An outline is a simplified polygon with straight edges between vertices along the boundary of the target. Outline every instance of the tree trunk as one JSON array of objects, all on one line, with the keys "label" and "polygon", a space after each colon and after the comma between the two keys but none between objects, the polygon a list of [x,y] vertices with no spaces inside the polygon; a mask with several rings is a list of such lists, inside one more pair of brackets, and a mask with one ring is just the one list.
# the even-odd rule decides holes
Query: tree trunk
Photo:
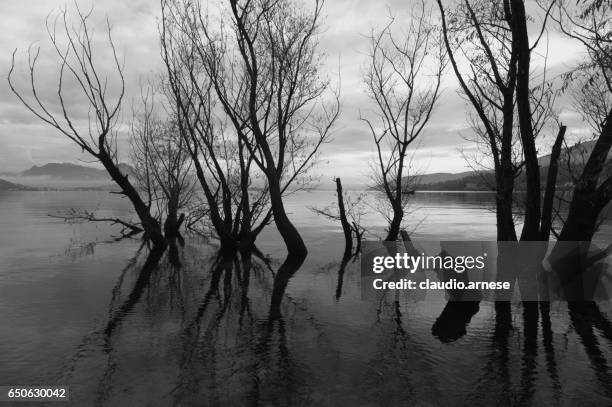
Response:
[{"label": "tree trunk", "polygon": [[497,229],[497,241],[516,241],[517,239],[516,233],[514,228],[514,224],[512,210],[512,204],[507,202],[507,198],[496,197],[496,207]]},{"label": "tree trunk", "polygon": [[[517,239],[513,215],[514,191],[515,175],[513,161],[513,153],[512,148],[514,133],[514,95],[516,87],[516,74],[517,66],[516,50],[513,48],[513,54],[510,62],[508,83],[507,87],[503,89],[503,111],[502,134],[501,146],[498,166],[495,169],[496,190],[497,220],[497,241],[516,241]],[[496,143],[494,134],[490,135],[492,152],[494,154],[497,149],[493,147]]]},{"label": "tree trunk", "polygon": [[301,236],[298,231],[288,217],[283,203],[281,189],[277,178],[268,176],[270,201],[275,224],[286,246],[288,253],[288,257],[305,257],[308,252]]},{"label": "tree trunk", "polygon": [[610,196],[605,189],[598,188],[598,183],[610,150],[612,146],[612,109],[608,114],[600,135],[589,157],[575,188],[565,224],[559,236],[559,240],[572,241],[580,241],[591,240],[596,230],[597,222],[600,213],[610,200]]},{"label": "tree trunk", "polygon": [[222,218],[215,198],[207,183],[205,175],[199,160],[198,156],[190,151],[193,163],[196,170],[196,175],[203,189],[208,205],[210,212],[210,219],[221,243],[221,248],[229,248],[234,247],[236,242],[231,233],[226,226],[226,222]]},{"label": "tree trunk", "polygon": [[389,227],[388,234],[384,241],[396,241],[399,235],[401,227],[401,223],[403,219],[403,210],[400,204],[393,204],[393,217]]},{"label": "tree trunk", "polygon": [[597,220],[602,208],[596,203],[596,199],[593,192],[581,191],[576,189],[573,197],[565,224],[559,236],[559,240],[564,241],[591,241],[597,226]]},{"label": "tree trunk", "polygon": [[101,162],[113,180],[121,189],[123,194],[130,200],[140,220],[146,235],[151,241],[155,247],[161,249],[166,247],[167,243],[162,231],[159,223],[150,213],[150,209],[144,202],[137,191],[133,186],[125,175],[121,173],[117,166],[105,150],[101,148],[101,152],[98,157]]},{"label": "tree trunk", "polygon": [[178,233],[177,227],[178,223],[178,217],[176,211],[169,212],[164,223],[164,232],[167,239],[172,239],[176,237]]},{"label": "tree trunk", "polygon": [[168,201],[167,208],[167,214],[166,219],[164,223],[164,232],[165,236],[168,241],[172,241],[178,237],[179,233],[179,226],[180,228],[178,213],[178,197],[173,197]]},{"label": "tree trunk", "polygon": [[360,228],[360,226],[355,222],[353,222],[353,228],[355,235],[356,239],[356,243],[357,245],[355,250],[355,254],[361,253],[361,241],[364,230]]},{"label": "tree trunk", "polygon": [[511,0],[513,45],[517,47],[518,52],[517,69],[516,100],[525,165],[526,183],[526,195],[524,224],[521,235],[521,240],[539,240],[539,229],[541,205],[540,176],[532,122],[532,115],[530,103],[529,77],[530,73],[530,53],[525,8],[523,0]]},{"label": "tree trunk", "polygon": [[257,235],[249,227],[241,230],[237,238],[237,247],[241,250],[249,250],[255,247],[255,242]]},{"label": "tree trunk", "polygon": [[516,241],[517,239],[513,216],[513,198],[514,176],[512,172],[512,168],[510,167],[496,171],[496,209],[497,231],[497,241]]},{"label": "tree trunk", "polygon": [[352,245],[353,243],[351,226],[347,219],[346,212],[344,204],[342,188],[341,179],[336,177],[336,187],[340,220],[342,226],[345,239],[345,256],[348,252],[349,256],[352,251]]},{"label": "tree trunk", "polygon": [[548,241],[550,236],[550,232],[552,227],[553,215],[553,207],[556,190],[556,186],[560,154],[562,145],[566,131],[566,126],[561,125],[555,142],[551,151],[550,162],[547,176],[542,209],[542,216],[540,228],[540,236],[541,240]]}]

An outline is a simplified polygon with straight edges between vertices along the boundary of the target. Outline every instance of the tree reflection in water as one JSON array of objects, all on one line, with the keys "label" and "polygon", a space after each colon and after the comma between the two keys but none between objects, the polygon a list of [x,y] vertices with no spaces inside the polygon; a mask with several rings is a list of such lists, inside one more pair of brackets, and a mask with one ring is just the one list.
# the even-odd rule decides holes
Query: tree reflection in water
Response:
[{"label": "tree reflection in water", "polygon": [[[122,272],[112,290],[109,317],[99,331],[84,339],[63,378],[74,384],[74,399],[85,400],[95,393],[94,405],[126,405],[155,400],[154,405],[338,405],[347,404],[396,405],[420,401],[453,403],[461,401],[479,405],[541,405],[543,392],[558,404],[569,403],[563,386],[585,371],[572,372],[576,352],[566,344],[573,331],[584,352],[586,365],[592,370],[601,394],[593,394],[591,401],[611,400],[609,363],[612,325],[596,303],[569,302],[564,320],[560,313],[564,306],[544,301],[518,304],[500,300],[492,304],[485,301],[453,302],[422,305],[422,309],[440,309],[440,315],[426,316],[397,293],[389,294],[379,303],[350,312],[345,303],[356,304],[358,263],[345,256],[320,271],[330,278],[327,288],[330,304],[340,309],[340,326],[334,326],[320,309],[290,289],[299,269],[313,279],[302,258],[288,258],[279,263],[257,252],[202,252],[201,247],[188,243],[184,248],[177,244],[177,259],[141,249]],[[357,323],[365,326],[356,337],[344,333]]]},{"label": "tree reflection in water", "polygon": [[[564,392],[557,359],[567,349],[556,349],[555,338],[550,312],[551,303],[548,299],[548,281],[542,277],[541,262],[546,252],[546,243],[533,245],[531,256],[517,257],[513,248],[499,243],[499,281],[509,281],[520,288],[521,294],[534,299],[537,289],[544,290],[539,294],[541,301],[522,301],[519,306],[514,306],[508,298],[500,298],[494,302],[495,317],[490,351],[480,379],[470,398],[475,402],[482,402],[483,394],[493,398],[489,401],[503,405],[534,405],[539,384],[538,351],[543,350],[545,368],[552,398],[557,404],[561,404]],[[596,302],[583,300],[558,303],[566,307],[569,323],[577,335],[597,380],[600,391],[607,399],[612,400],[612,379],[608,364],[612,340],[612,324]],[[432,326],[431,334],[442,343],[452,343],[464,337],[472,319],[479,311],[479,301],[457,298],[457,293],[448,291],[449,300]],[[603,253],[595,251],[591,258],[576,258],[586,252],[566,252],[559,261],[567,265],[560,271],[576,275],[582,273],[596,261],[606,257],[609,252],[606,248]],[[397,294],[387,294],[387,297],[393,297],[394,315],[389,318],[397,323],[394,332],[389,332],[390,337],[403,337],[407,334],[403,324],[400,300]],[[519,341],[520,363],[518,370],[514,367],[510,341],[513,336]],[[589,285],[587,276],[564,289],[582,292]],[[521,318],[522,330],[513,327],[513,308]],[[406,251],[418,253],[409,241],[405,241]],[[440,281],[445,281],[446,276],[438,274]],[[391,280],[406,276],[391,276]],[[388,349],[391,353],[395,347],[389,345]],[[462,274],[461,278],[467,282],[467,277]],[[406,389],[405,383],[397,388]],[[379,319],[383,307],[379,306]]]}]

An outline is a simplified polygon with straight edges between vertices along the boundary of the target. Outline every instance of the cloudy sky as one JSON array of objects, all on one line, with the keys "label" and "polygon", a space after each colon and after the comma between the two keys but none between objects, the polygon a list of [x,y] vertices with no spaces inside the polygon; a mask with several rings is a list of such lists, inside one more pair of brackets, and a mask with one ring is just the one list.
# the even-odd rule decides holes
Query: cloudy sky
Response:
[{"label": "cloudy sky", "polygon": [[[342,114],[332,142],[323,147],[318,172],[323,178],[340,175],[349,183],[358,183],[366,177],[369,170],[368,161],[373,158],[373,143],[367,127],[359,119],[359,112],[367,113],[373,109],[367,98],[361,78],[368,44],[366,36],[372,27],[380,27],[385,24],[390,9],[399,18],[408,13],[412,3],[404,0],[383,1],[365,0],[327,0],[324,11],[325,16],[323,37],[321,43],[328,57],[329,69],[339,69],[342,80]],[[127,95],[126,107],[138,95],[139,83],[162,71],[158,47],[157,20],[159,13],[159,2],[155,0],[98,0],[93,2],[95,28],[103,30],[107,14],[113,27],[113,37],[120,53],[125,60]],[[25,111],[4,80],[0,83],[0,172],[17,171],[49,162],[85,162],[89,159],[66,139]],[[0,1],[0,50],[0,70],[6,73],[10,67],[12,50],[18,48],[16,71],[24,72],[28,45],[41,45],[39,84],[51,101],[54,95],[58,72],[46,38],[45,19],[50,12],[70,3],[63,0]],[[474,147],[461,136],[469,134],[466,119],[467,106],[456,92],[457,84],[449,70],[444,82],[444,90],[437,109],[419,144],[416,165],[421,172],[458,172],[468,170],[459,150]],[[580,57],[581,49],[579,45],[565,39],[553,30],[548,34],[549,66],[553,72],[561,72],[571,67]],[[584,132],[584,126],[572,111],[563,111],[562,118],[572,132]],[[87,9],[92,5],[91,1],[77,0],[81,8]],[[86,117],[87,111],[73,105],[76,114]],[[101,58],[100,64],[110,63],[108,58]]]}]

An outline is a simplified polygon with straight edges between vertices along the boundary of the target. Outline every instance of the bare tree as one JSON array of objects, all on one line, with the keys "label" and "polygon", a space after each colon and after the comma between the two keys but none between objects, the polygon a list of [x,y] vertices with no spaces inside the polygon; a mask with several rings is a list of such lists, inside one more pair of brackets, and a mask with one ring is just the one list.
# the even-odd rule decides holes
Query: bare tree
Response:
[{"label": "bare tree", "polygon": [[[479,140],[486,140],[495,172],[497,231],[497,240],[516,240],[513,215],[513,199],[514,179],[518,170],[515,164],[514,143],[513,137],[514,127],[514,95],[516,84],[516,54],[511,45],[511,33],[508,26],[509,10],[496,2],[478,2],[475,6],[470,2],[460,2],[455,9],[447,12],[443,7],[442,2],[438,1],[442,19],[442,25],[445,43],[451,64],[461,86],[461,90],[476,112],[477,120],[472,117],[472,126]],[[467,60],[471,71],[466,74],[461,72],[459,68],[460,57]]]},{"label": "bare tree", "polygon": [[[107,20],[107,39],[114,78],[107,77],[96,64],[91,30],[88,24],[92,11],[86,13],[77,8],[77,26],[70,25],[68,11],[62,10],[52,22],[47,19],[47,32],[59,63],[59,75],[57,81],[57,108],[46,101],[49,96],[41,94],[41,88],[37,79],[37,65],[40,49],[30,48],[28,54],[28,71],[30,87],[29,98],[24,91],[17,90],[13,81],[13,74],[15,66],[15,50],[8,77],[9,87],[30,112],[66,137],[102,164],[115,183],[121,188],[121,193],[130,200],[139,218],[147,238],[151,240],[155,247],[163,248],[167,245],[159,223],[127,176],[120,170],[117,147],[117,123],[125,89],[124,84],[123,66],[119,60],[111,34],[110,25]],[[78,90],[89,112],[87,123],[81,124],[72,104],[75,95],[69,94],[68,82]],[[114,97],[111,95],[114,84]]]},{"label": "bare tree", "polygon": [[407,182],[410,178],[406,168],[410,154],[409,148],[423,132],[430,119],[440,93],[441,78],[446,64],[445,53],[439,36],[440,32],[432,19],[432,12],[422,1],[419,8],[411,17],[405,32],[400,35],[394,32],[394,18],[390,17],[390,23],[377,33],[373,30],[370,36],[370,48],[364,80],[369,95],[376,107],[376,120],[361,116],[370,129],[377,150],[377,161],[373,178],[376,187],[382,191],[392,209],[385,241],[394,241],[398,238],[408,197]]},{"label": "bare tree", "polygon": [[130,141],[132,148],[131,157],[135,167],[138,188],[146,194],[148,199],[147,206],[156,208],[155,212],[158,222],[164,225],[164,234],[167,239],[173,239],[179,236],[179,231],[186,216],[185,212],[179,213],[189,207],[194,196],[194,179],[192,175],[192,162],[185,146],[185,142],[180,135],[176,118],[171,117],[163,119],[159,118],[155,110],[155,98],[153,89],[148,89],[142,96],[142,110],[134,113],[130,134]]},{"label": "bare tree", "polygon": [[313,164],[320,146],[329,139],[331,129],[339,114],[339,94],[333,93],[332,103],[327,104],[325,95],[331,91],[329,82],[321,77],[321,57],[316,48],[323,2],[315,0],[312,10],[308,11],[288,0],[267,0],[245,1],[230,0],[219,11],[227,24],[221,22],[215,29],[210,14],[197,2],[179,2],[175,9],[182,31],[189,36],[195,65],[202,68],[229,124],[238,136],[238,148],[244,151],[264,177],[274,221],[291,255],[304,256],[307,251],[301,236],[287,215],[282,196],[303,185],[304,177]]},{"label": "bare tree", "polygon": [[344,257],[350,257],[353,253],[353,239],[355,239],[356,245],[354,254],[361,252],[361,239],[366,230],[361,224],[361,218],[365,213],[365,208],[364,195],[352,196],[349,194],[345,196],[340,178],[335,178],[337,201],[325,207],[311,207],[310,209],[315,213],[323,216],[334,221],[339,221],[343,229],[343,233],[345,237],[345,250]]},{"label": "bare tree", "polygon": [[[248,248],[254,245],[255,239],[271,219],[267,185],[254,163],[254,159],[245,145],[244,138],[231,126],[214,90],[212,82],[204,66],[205,44],[200,36],[200,9],[195,4],[178,2],[173,4],[163,1],[161,35],[162,56],[167,70],[166,92],[178,119],[177,124],[186,149],[190,155],[206,200],[212,228],[224,248]],[[245,138],[253,138],[247,129],[241,128]]]},{"label": "bare tree", "polygon": [[612,198],[612,176],[606,171],[610,149],[612,145],[612,47],[612,25],[609,18],[609,13],[612,7],[604,2],[598,6],[585,1],[583,9],[569,6],[566,2],[560,2],[554,16],[560,29],[565,35],[578,41],[584,46],[587,52],[586,60],[565,77],[573,83],[575,104],[587,123],[591,125],[593,132],[594,145],[576,181],[566,220],[559,236],[559,240],[590,241],[596,229],[599,217]]},{"label": "bare tree", "polygon": [[[542,34],[537,39],[533,45],[530,44],[527,25],[527,17],[523,0],[512,0],[509,7],[513,47],[516,51],[517,60],[516,73],[516,102],[525,171],[526,183],[525,210],[524,221],[520,240],[540,240],[541,202],[540,170],[539,169],[532,113],[530,79],[531,53],[540,39]],[[546,19],[550,13],[548,9],[541,33],[545,29]]]},{"label": "bare tree", "polygon": [[[535,139],[551,127],[550,123],[555,118],[554,107],[555,94],[546,77],[546,57],[540,82],[534,86],[531,82],[530,57],[543,37],[552,6],[545,8],[535,41],[531,44],[527,35],[527,20],[522,0],[497,2],[463,0],[451,11],[445,10],[442,0],[438,0],[447,52],[463,94],[475,110],[476,115],[471,119],[476,139],[485,141],[492,159],[495,178],[497,229],[497,240],[517,240],[514,221],[514,199],[515,180],[523,171],[526,193],[523,203],[523,220],[522,240],[537,240],[549,235],[547,215],[542,215],[540,176]],[[547,208],[554,193],[556,174],[549,173],[547,187],[554,189],[544,199]],[[559,147],[565,134],[559,123],[554,145]],[[463,59],[468,63],[469,73],[462,72],[459,65]],[[550,168],[555,171],[555,162]],[[542,217],[546,218],[541,226]]]}]

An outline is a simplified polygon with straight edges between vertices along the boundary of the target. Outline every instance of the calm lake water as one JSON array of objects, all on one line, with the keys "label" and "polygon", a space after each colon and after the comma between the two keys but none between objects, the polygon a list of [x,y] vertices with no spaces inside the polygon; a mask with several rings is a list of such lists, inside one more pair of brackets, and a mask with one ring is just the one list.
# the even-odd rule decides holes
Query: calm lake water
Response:
[{"label": "calm lake water", "polygon": [[[340,271],[343,244],[340,226],[316,215],[307,208],[326,205],[335,199],[333,190],[295,194],[287,204],[309,247],[309,257],[295,273],[278,273],[284,255],[276,233],[270,228],[258,239],[258,247],[268,258],[219,259],[214,246],[190,237],[180,253],[182,268],[173,267],[165,257],[153,270],[146,266],[147,253],[138,240],[112,241],[119,229],[100,224],[68,224],[47,215],[75,207],[121,217],[129,213],[129,203],[106,192],[0,192],[0,385],[71,385],[71,405],[137,406],[187,406],[246,405],[297,406],[578,405],[595,406],[612,405],[612,306],[608,303],[578,307],[556,302],[541,308],[515,304],[503,309],[485,301],[448,311],[444,301],[397,301],[389,297],[379,303],[361,300],[359,262],[353,261]],[[408,223],[416,238],[494,240],[495,233],[492,195],[472,193],[416,193]],[[379,215],[369,214],[362,221],[374,234],[383,232]],[[609,243],[612,228],[605,223],[596,239]]]}]

